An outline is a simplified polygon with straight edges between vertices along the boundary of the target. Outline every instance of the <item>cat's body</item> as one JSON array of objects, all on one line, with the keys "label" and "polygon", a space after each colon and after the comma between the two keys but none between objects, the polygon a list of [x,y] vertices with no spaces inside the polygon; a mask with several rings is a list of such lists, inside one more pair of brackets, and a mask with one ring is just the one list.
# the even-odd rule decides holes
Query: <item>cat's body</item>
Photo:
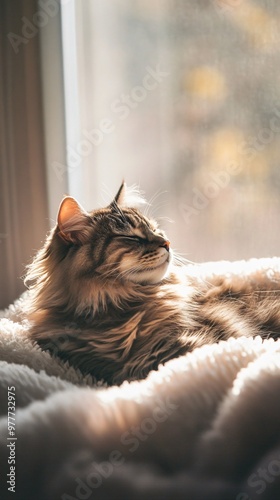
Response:
[{"label": "cat's body", "polygon": [[27,279],[33,283],[29,317],[32,322],[31,336],[38,344],[82,371],[110,384],[144,377],[160,364],[202,345],[231,337],[260,335],[278,337],[280,333],[280,273],[275,272],[273,277],[256,267],[246,276],[216,274],[200,276],[190,272],[191,267],[173,265],[168,240],[155,224],[135,209],[125,207],[125,189],[122,185],[112,205],[86,214],[72,198],[65,198],[60,207],[57,224],[29,269]]}]

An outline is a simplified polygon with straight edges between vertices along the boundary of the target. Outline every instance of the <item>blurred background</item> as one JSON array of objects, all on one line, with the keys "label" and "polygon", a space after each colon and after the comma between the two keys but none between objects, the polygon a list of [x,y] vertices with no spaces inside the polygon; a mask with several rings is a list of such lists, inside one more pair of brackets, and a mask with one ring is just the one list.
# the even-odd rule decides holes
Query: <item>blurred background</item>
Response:
[{"label": "blurred background", "polygon": [[116,0],[109,2],[102,0],[25,0],[18,1],[1,0],[0,7],[0,141],[1,181],[0,270],[1,274],[0,307],[7,306],[23,289],[21,277],[25,267],[44,240],[46,232],[54,224],[59,203],[64,193],[75,196],[85,208],[91,209],[110,203],[124,177],[128,184],[138,184],[151,204],[150,214],[158,218],[168,235],[175,250],[193,262],[279,255],[280,241],[278,226],[280,211],[280,3],[274,0]]}]

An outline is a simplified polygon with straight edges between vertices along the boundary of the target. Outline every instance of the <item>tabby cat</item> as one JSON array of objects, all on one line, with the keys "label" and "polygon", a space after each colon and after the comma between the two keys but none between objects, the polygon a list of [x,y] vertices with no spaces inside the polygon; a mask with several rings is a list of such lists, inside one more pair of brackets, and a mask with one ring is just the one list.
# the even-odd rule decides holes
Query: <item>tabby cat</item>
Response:
[{"label": "tabby cat", "polygon": [[87,213],[72,197],[65,197],[60,206],[56,225],[43,246],[28,269],[26,280],[30,287],[29,318],[31,322],[31,338],[44,349],[65,360],[85,374],[90,374],[97,380],[103,380],[109,384],[119,384],[125,380],[145,378],[149,372],[168,360],[181,355],[197,347],[231,337],[262,335],[277,337],[280,332],[280,302],[277,295],[280,290],[280,275],[277,271],[272,277],[256,268],[246,276],[215,274],[204,277],[192,272],[192,266],[180,264],[170,248],[170,244],[164,232],[159,229],[155,221],[149,219],[133,206],[129,206],[124,182],[110,206]]}]

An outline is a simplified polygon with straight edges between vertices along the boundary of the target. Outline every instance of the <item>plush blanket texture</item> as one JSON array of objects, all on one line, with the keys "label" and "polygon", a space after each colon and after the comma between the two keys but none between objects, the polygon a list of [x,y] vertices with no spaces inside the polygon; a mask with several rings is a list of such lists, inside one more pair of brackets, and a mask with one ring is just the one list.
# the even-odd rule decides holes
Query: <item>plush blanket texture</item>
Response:
[{"label": "plush blanket texture", "polygon": [[[187,355],[169,362],[143,381],[126,383],[119,387],[94,386],[93,381],[31,344],[27,338],[28,324],[21,316],[24,296],[7,310],[1,313],[0,332],[0,498],[22,500],[139,499],[156,500],[178,499],[201,500],[278,500],[280,496],[280,341],[240,338],[201,348]],[[266,261],[265,273],[279,266],[279,259]],[[231,272],[237,272],[241,265],[223,265]],[[241,264],[242,273],[251,266],[253,262]],[[15,403],[17,409],[14,422],[12,408]]]}]

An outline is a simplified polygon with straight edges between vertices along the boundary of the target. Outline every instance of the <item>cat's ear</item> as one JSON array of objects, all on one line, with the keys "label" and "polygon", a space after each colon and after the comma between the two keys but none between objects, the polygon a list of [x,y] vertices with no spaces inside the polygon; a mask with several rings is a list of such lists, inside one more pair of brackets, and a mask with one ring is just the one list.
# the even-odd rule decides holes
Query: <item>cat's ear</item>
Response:
[{"label": "cat's ear", "polygon": [[62,201],[58,210],[57,223],[59,231],[58,232],[59,236],[65,241],[69,243],[81,244],[85,242],[87,238],[89,230],[89,215],[79,204],[75,199],[67,195]]},{"label": "cat's ear", "polygon": [[115,203],[119,205],[120,206],[125,205],[126,195],[127,187],[125,182],[123,181],[113,201],[111,205],[115,204]]},{"label": "cat's ear", "polygon": [[110,205],[113,209],[117,205],[120,207],[141,207],[147,203],[142,194],[136,186],[127,187],[126,183],[123,181],[113,201]]}]

